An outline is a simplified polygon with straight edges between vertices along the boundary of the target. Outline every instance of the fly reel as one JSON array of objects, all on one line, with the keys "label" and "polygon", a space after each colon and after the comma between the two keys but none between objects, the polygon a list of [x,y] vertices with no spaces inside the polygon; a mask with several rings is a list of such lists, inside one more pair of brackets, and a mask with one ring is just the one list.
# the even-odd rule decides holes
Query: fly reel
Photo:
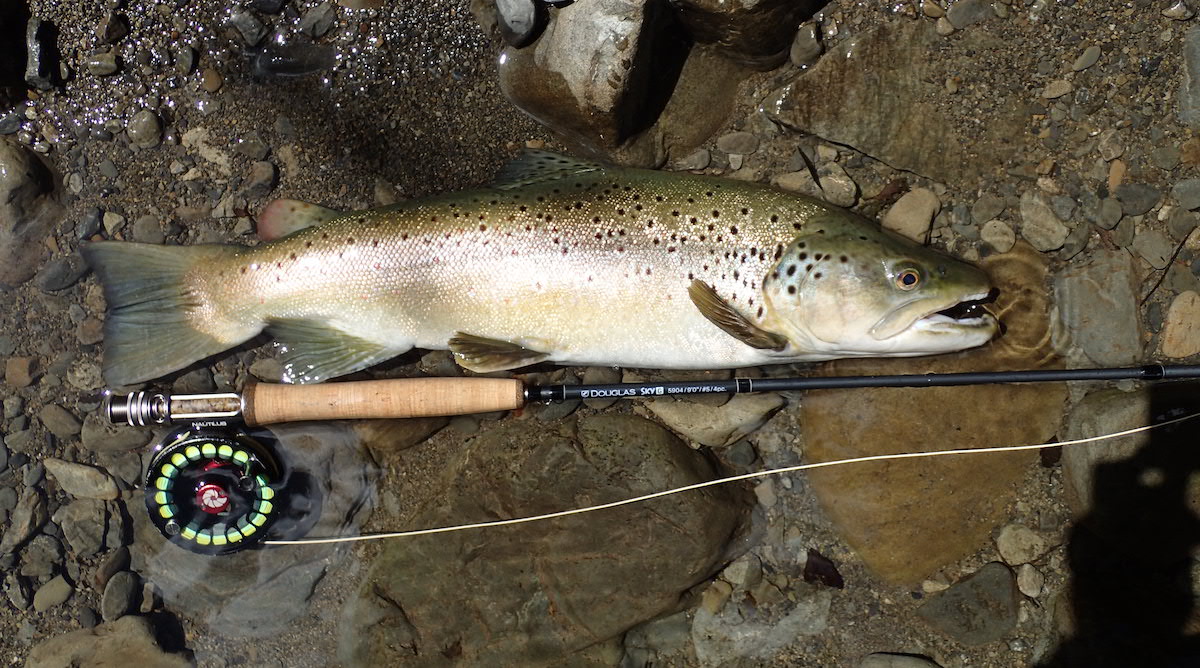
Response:
[{"label": "fly reel", "polygon": [[156,447],[145,478],[145,503],[153,523],[170,542],[193,552],[212,555],[226,554],[250,547],[266,538],[267,531],[279,514],[277,496],[282,478],[282,467],[271,448],[241,430],[210,430],[185,427],[171,432]]}]

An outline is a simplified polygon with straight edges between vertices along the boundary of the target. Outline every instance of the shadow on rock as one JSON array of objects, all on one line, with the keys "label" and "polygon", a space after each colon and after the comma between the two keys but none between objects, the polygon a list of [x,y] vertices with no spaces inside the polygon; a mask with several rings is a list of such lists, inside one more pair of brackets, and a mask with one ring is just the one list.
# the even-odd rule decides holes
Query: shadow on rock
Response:
[{"label": "shadow on rock", "polygon": [[[1070,532],[1067,551],[1071,573],[1069,600],[1061,600],[1056,622],[1067,637],[1042,668],[1153,666],[1200,666],[1200,618],[1194,605],[1194,564],[1192,554],[1200,540],[1197,512],[1200,508],[1200,486],[1195,485],[1194,474],[1200,470],[1200,451],[1195,446],[1196,423],[1186,423],[1154,431],[1127,446],[1127,456],[1115,458],[1095,456],[1086,474],[1089,484],[1075,495],[1088,497],[1082,516]],[[1145,424],[1200,411],[1200,388],[1159,386],[1150,391]],[[1139,401],[1137,396],[1124,397],[1125,405]]]}]

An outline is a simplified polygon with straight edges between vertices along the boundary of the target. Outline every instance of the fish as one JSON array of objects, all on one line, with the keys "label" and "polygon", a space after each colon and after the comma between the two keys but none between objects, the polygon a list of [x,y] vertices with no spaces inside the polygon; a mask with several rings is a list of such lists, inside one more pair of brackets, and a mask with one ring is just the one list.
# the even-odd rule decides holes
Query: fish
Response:
[{"label": "fish", "polygon": [[314,383],[355,372],[415,349],[449,349],[461,367],[483,374],[541,363],[668,369],[719,369],[855,357],[915,356],[953,352],[982,345],[997,333],[998,321],[984,306],[992,287],[986,274],[974,266],[901,237],[846,209],[762,184],[694,174],[614,167],[542,151],[527,151],[503,168],[493,183],[479,188],[346,213],[294,200],[276,200],[258,217],[259,244],[170,246],[106,240],[84,244],[80,250],[102,285],[108,306],[104,328],[103,378],[115,386],[156,379],[245,343],[265,331],[277,342],[285,382]]}]

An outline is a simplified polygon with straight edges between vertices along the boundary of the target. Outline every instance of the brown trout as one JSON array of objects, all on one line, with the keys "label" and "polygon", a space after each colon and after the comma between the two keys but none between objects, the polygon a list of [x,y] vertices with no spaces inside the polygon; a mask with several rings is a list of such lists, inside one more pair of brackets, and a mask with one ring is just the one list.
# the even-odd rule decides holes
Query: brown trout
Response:
[{"label": "brown trout", "polygon": [[530,152],[512,162],[491,186],[346,214],[286,199],[271,204],[260,220],[260,235],[271,241],[250,247],[219,245],[177,247],[115,242],[87,243],[82,252],[104,286],[109,308],[105,328],[104,378],[118,386],[153,379],[243,343],[265,330],[279,343],[289,382],[315,382],[363,369],[414,348],[450,349],[463,367],[484,373],[547,361],[575,365],[607,365],[670,369],[725,368],[862,356],[913,356],[962,350],[987,342],[997,330],[997,321],[978,304],[990,291],[989,280],[979,269],[891,234],[869,220],[817,200],[757,184],[696,175],[610,167],[542,152]]}]

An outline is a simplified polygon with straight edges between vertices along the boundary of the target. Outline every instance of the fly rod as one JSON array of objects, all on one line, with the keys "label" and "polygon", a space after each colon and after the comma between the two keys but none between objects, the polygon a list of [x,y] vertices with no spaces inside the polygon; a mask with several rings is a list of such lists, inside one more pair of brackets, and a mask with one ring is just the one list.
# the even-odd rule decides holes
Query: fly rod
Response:
[{"label": "fly rod", "polygon": [[448,416],[518,409],[529,403],[544,403],[596,398],[630,398],[879,387],[928,387],[1015,383],[1136,380],[1145,381],[1200,379],[1200,365],[1151,364],[1132,367],[823,377],[737,378],[727,380],[558,385],[528,385],[519,379],[433,377],[341,382],[307,385],[258,383],[247,386],[242,393],[171,394],[137,391],[121,396],[105,392],[104,411],[112,423],[140,426],[183,423],[214,426],[237,423],[253,426],[297,421]]}]

